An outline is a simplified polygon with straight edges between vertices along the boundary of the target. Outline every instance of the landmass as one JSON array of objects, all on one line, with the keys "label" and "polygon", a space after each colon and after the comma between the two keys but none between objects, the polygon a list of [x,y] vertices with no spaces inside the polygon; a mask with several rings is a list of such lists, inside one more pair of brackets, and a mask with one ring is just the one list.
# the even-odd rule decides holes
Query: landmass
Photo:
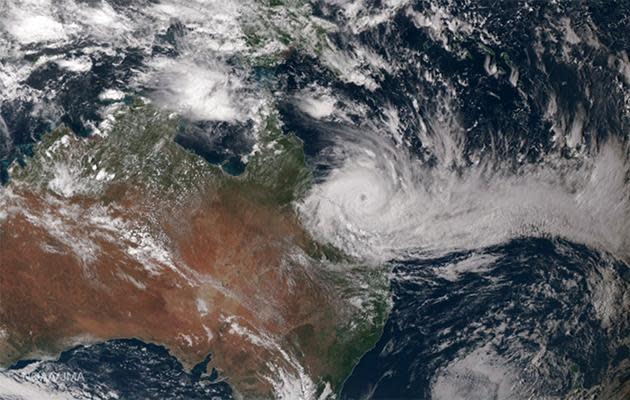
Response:
[{"label": "landmass", "polygon": [[10,183],[0,190],[0,362],[5,366],[25,358],[54,355],[73,346],[119,338],[137,338],[166,346],[188,369],[213,354],[209,368],[216,368],[240,396],[265,398],[334,397],[361,356],[375,344],[389,312],[389,283],[383,267],[363,265],[329,246],[316,242],[302,227],[292,205],[309,187],[311,176],[298,138],[282,130],[280,120],[273,112],[265,116],[257,150],[250,157],[245,173],[235,177],[174,142],[180,117],[166,114],[136,98],[115,115],[110,132],[84,138],[62,126],[44,137],[31,158],[12,167]]}]

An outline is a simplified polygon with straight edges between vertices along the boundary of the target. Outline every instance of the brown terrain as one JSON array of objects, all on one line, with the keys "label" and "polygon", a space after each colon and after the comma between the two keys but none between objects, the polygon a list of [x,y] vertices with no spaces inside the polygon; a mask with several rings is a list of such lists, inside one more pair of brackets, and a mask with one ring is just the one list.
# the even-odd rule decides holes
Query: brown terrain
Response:
[{"label": "brown terrain", "polygon": [[248,397],[271,397],[289,389],[279,376],[298,382],[305,393],[321,392],[328,382],[335,391],[359,354],[339,336],[349,317],[343,278],[329,279],[329,273],[320,261],[307,254],[311,242],[300,226],[291,208],[282,208],[256,200],[240,184],[220,185],[210,179],[174,202],[167,196],[150,196],[143,184],[114,179],[98,195],[75,193],[60,195],[45,187],[16,183],[6,190],[0,202],[0,259],[0,360],[5,365],[21,358],[56,353],[76,344],[96,342],[112,338],[134,337],[164,345],[189,368],[212,353],[211,367],[216,367],[240,393]]},{"label": "brown terrain", "polygon": [[[0,320],[11,336],[2,352],[6,362],[38,349],[56,351],[68,346],[65,341],[87,336],[94,338],[135,337],[164,344],[190,367],[212,352],[214,364],[231,377],[247,377],[246,382],[237,382],[243,392],[266,393],[271,389],[266,381],[255,379],[270,358],[289,369],[296,369],[274,347],[299,326],[320,326],[324,317],[334,318],[326,292],[307,270],[311,267],[286,259],[285,252],[302,235],[293,219],[233,198],[228,201],[210,196],[195,209],[176,213],[171,221],[163,221],[169,232],[169,241],[179,256],[172,269],[158,262],[159,273],[153,273],[129,255],[124,238],[112,242],[101,238],[97,229],[81,232],[82,221],[77,221],[76,234],[92,236],[100,251],[91,262],[81,260],[50,232],[18,213],[5,221],[0,232]],[[52,206],[29,194],[23,194],[24,206],[36,211]],[[81,210],[89,209],[90,205],[77,203]],[[49,216],[60,210],[48,209]],[[325,322],[321,330],[330,329]],[[313,332],[324,335],[330,332]]]}]

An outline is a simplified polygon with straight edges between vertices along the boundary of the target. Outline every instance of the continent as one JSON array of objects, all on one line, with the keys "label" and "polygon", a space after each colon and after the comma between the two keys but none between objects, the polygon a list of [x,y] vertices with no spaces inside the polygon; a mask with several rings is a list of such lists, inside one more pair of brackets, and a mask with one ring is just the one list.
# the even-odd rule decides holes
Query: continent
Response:
[{"label": "continent", "polygon": [[164,345],[189,369],[212,353],[212,365],[243,395],[261,397],[308,397],[340,391],[341,384],[358,360],[377,341],[388,311],[388,282],[383,269],[361,265],[333,249],[318,245],[303,229],[290,204],[310,178],[296,138],[283,134],[272,116],[265,128],[266,148],[254,154],[246,173],[234,178],[173,142],[178,120],[161,115],[139,101],[117,117],[116,127],[105,137],[80,138],[61,128],[45,139],[25,167],[12,170],[13,181],[1,193],[0,246],[0,315],[2,362],[7,365],[21,358],[57,353],[75,344],[100,342],[112,338],[135,338]]}]

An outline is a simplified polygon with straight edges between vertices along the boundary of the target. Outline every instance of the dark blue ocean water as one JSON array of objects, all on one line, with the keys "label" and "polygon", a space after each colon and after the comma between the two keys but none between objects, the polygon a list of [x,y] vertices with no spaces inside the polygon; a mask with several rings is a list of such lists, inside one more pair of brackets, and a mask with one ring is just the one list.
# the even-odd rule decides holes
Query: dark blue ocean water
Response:
[{"label": "dark blue ocean water", "polygon": [[[472,253],[456,253],[440,259],[409,261],[397,264],[392,282],[394,306],[382,336],[374,348],[363,357],[345,384],[342,399],[372,398],[383,399],[431,399],[431,387],[437,372],[459,356],[467,355],[491,341],[494,351],[517,369],[524,370],[538,351],[545,348],[549,364],[521,377],[535,383],[541,392],[532,392],[533,396],[563,396],[576,386],[588,388],[599,383],[628,356],[628,346],[621,344],[625,333],[618,331],[618,338],[603,326],[593,305],[597,295],[591,281],[611,269],[630,287],[630,277],[627,266],[620,262],[613,262],[583,246],[560,241],[544,239],[518,239],[507,244]],[[476,266],[453,277],[443,272],[469,259],[482,261],[470,264]],[[627,330],[630,321],[626,315],[622,324]]]},{"label": "dark blue ocean water", "polygon": [[70,350],[63,352],[57,360],[38,363],[34,369],[27,368],[34,360],[21,361],[10,367],[11,371],[28,370],[25,376],[37,380],[41,377],[45,377],[54,382],[76,389],[87,398],[91,395],[98,398],[141,399],[232,399],[232,392],[228,383],[219,379],[215,370],[209,375],[205,374],[206,368],[211,356],[193,368],[190,372],[186,372],[178,361],[162,346],[145,343],[135,339],[121,339],[88,346],[79,346]]}]

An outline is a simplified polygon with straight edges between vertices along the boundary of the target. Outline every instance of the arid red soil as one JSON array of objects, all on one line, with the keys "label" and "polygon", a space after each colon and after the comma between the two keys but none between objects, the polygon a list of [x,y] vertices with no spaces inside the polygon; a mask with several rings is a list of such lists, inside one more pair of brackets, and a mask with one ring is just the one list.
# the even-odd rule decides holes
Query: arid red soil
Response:
[{"label": "arid red soil", "polygon": [[[213,353],[212,365],[223,372],[240,392],[265,396],[271,393],[272,385],[265,377],[272,364],[297,376],[302,365],[310,377],[318,377],[325,367],[321,354],[335,338],[335,302],[333,291],[317,278],[316,263],[301,253],[300,246],[306,240],[293,215],[247,201],[245,196],[206,192],[182,209],[170,210],[157,204],[153,210],[140,200],[128,190],[109,195],[116,200],[107,204],[108,213],[123,221],[143,222],[153,217],[152,225],[161,227],[160,236],[172,257],[172,263],[153,260],[154,272],[134,256],[134,244],[90,220],[89,215],[68,216],[66,209],[88,210],[99,206],[99,200],[80,198],[50,200],[47,195],[27,192],[17,193],[21,208],[29,210],[29,215],[19,212],[10,213],[0,226],[0,324],[5,330],[0,338],[0,354],[5,364],[34,353],[56,353],[74,343],[83,343],[121,337],[133,337],[166,345],[188,368]],[[68,233],[78,243],[87,238],[96,249],[91,258],[82,259],[67,238]],[[62,226],[52,229],[43,219],[60,217]],[[62,241],[55,229],[66,232]]]}]

